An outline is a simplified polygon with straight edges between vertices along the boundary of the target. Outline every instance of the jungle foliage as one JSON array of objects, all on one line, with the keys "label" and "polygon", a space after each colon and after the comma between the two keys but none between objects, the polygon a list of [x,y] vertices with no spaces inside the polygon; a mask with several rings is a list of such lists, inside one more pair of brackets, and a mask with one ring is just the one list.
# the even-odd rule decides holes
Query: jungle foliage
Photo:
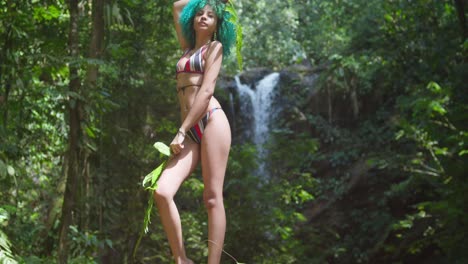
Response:
[{"label": "jungle foliage", "polygon": [[[345,0],[255,1],[239,0],[234,2],[243,30],[243,63],[245,71],[259,67],[280,71],[294,68],[300,78],[312,72],[319,76],[313,87],[295,81],[283,82],[279,88],[281,99],[290,106],[274,121],[282,128],[273,130],[267,163],[271,178],[266,181],[254,173],[259,162],[254,145],[234,138],[225,183],[225,199],[228,222],[225,250],[242,263],[466,263],[468,259],[468,209],[466,172],[468,151],[467,66],[468,36],[465,0]],[[171,263],[169,247],[155,210],[147,233],[135,249],[143,223],[148,194],[141,184],[144,177],[164,160],[152,146],[156,141],[169,142],[179,126],[173,65],[180,55],[172,26],[171,1],[113,0],[70,0],[22,1],[0,0],[0,234],[0,263]],[[184,228],[188,256],[203,264],[207,254],[207,221],[202,199],[203,183],[198,169],[184,184],[176,197]],[[231,56],[221,73],[224,78],[232,78],[237,72],[236,56]],[[215,96],[227,100],[226,90],[217,89]],[[226,254],[222,263],[235,263]]]}]

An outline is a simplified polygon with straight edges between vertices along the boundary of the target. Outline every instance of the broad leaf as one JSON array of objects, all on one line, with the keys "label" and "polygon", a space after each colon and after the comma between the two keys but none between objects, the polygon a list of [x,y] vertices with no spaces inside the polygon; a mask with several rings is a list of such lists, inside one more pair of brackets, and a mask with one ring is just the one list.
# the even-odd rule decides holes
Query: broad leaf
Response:
[{"label": "broad leaf", "polygon": [[169,157],[170,155],[170,148],[165,144],[161,142],[156,142],[153,146],[162,154]]}]

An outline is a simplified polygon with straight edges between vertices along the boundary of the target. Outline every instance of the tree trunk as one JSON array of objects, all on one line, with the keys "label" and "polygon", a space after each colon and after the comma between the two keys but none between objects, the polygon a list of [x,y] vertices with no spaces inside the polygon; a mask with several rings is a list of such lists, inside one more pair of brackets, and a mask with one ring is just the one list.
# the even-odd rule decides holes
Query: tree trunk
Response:
[{"label": "tree trunk", "polygon": [[462,33],[463,39],[464,42],[468,37],[468,30],[466,21],[465,8],[466,4],[465,1],[467,0],[454,0],[456,9],[457,10],[458,18]]},{"label": "tree trunk", "polygon": [[49,201],[50,207],[48,211],[46,219],[44,223],[45,227],[40,233],[39,238],[43,240],[40,245],[41,251],[40,256],[51,256],[54,248],[55,242],[56,242],[54,236],[52,236],[50,231],[54,229],[54,224],[60,215],[59,211],[62,209],[62,202],[60,196],[64,194],[65,190],[65,185],[66,177],[63,176],[66,172],[67,164],[66,159],[62,156],[62,164],[63,162],[62,171],[62,177],[60,177],[56,190],[59,195],[59,197],[54,198]]},{"label": "tree trunk", "polygon": [[[92,31],[90,41],[88,58],[93,60],[88,66],[85,84],[86,91],[92,91],[96,88],[99,71],[99,65],[94,61],[101,59],[103,48],[105,24],[104,21],[104,10],[105,0],[92,0]],[[84,200],[80,222],[81,222],[81,226],[84,230],[88,229],[90,212],[91,208],[90,204],[87,202],[92,199],[88,199],[92,192],[91,179],[89,171],[90,167],[88,163],[89,157],[89,151],[84,150],[82,154],[83,155],[82,160],[84,161],[82,173],[83,183],[80,184],[82,192],[80,197],[84,197]],[[84,140],[93,140],[88,138],[83,134]]]},{"label": "tree trunk", "polygon": [[327,95],[328,113],[328,121],[330,125],[332,124],[333,116],[333,110],[332,99],[331,90],[330,86],[331,80],[329,77],[326,85]]},{"label": "tree trunk", "polygon": [[[68,257],[68,234],[69,228],[73,221],[73,217],[72,213],[77,201],[76,194],[76,190],[79,171],[79,158],[80,148],[79,144],[80,136],[80,117],[79,113],[80,103],[79,99],[75,96],[69,98],[68,104],[69,126],[69,146],[67,154],[67,158],[68,164],[66,172],[67,177],[61,218],[61,225],[59,231],[58,260],[59,264],[67,263]],[[69,0],[70,21],[69,36],[69,51],[71,58],[77,58],[79,53],[79,25],[78,0]],[[78,73],[79,65],[70,62],[69,66],[70,78],[69,89],[72,94],[79,94],[80,90],[80,81]]]},{"label": "tree trunk", "polygon": [[359,116],[359,102],[356,89],[357,89],[356,84],[357,81],[355,76],[352,76],[350,82],[349,86],[351,91],[351,95],[350,95],[353,113],[353,116],[354,120],[357,120]]},{"label": "tree trunk", "polygon": [[[4,107],[3,112],[3,125],[6,132],[8,121],[8,99],[11,89],[12,77],[10,73],[7,73],[8,69],[7,64],[8,66],[8,55],[7,57],[8,52],[12,52],[13,43],[12,36],[12,28],[11,23],[7,23],[7,26],[5,30],[5,36],[3,48],[0,54],[0,61],[3,65],[0,66],[0,87],[4,85],[5,89],[3,95],[0,95],[0,107]],[[6,1],[6,13],[14,12],[11,1]],[[6,82],[2,82],[4,78]]]},{"label": "tree trunk", "polygon": [[[89,48],[89,59],[100,59],[102,54],[104,37],[104,8],[105,0],[93,0],[92,5],[92,33],[91,40]],[[93,63],[89,65],[87,72],[87,83],[90,87],[88,88],[93,88],[95,87],[98,75],[99,66]]]}]

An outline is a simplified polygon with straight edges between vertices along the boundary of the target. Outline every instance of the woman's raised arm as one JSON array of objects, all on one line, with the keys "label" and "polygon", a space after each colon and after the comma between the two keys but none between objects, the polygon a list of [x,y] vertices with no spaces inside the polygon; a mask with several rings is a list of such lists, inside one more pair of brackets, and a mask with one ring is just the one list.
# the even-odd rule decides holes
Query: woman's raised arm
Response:
[{"label": "woman's raised arm", "polygon": [[182,32],[181,26],[179,22],[180,14],[189,1],[190,0],[180,0],[173,3],[173,13],[174,23],[177,35],[178,40],[182,49],[184,51],[190,47],[183,35]]}]

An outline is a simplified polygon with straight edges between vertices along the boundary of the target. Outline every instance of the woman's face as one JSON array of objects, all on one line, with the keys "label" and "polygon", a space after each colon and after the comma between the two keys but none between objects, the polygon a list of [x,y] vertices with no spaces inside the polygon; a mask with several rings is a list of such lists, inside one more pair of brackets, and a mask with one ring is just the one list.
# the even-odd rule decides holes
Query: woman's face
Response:
[{"label": "woman's face", "polygon": [[210,5],[205,5],[205,7],[199,10],[196,14],[194,18],[194,28],[195,32],[205,32],[210,34],[211,35],[215,33],[218,18]]}]

